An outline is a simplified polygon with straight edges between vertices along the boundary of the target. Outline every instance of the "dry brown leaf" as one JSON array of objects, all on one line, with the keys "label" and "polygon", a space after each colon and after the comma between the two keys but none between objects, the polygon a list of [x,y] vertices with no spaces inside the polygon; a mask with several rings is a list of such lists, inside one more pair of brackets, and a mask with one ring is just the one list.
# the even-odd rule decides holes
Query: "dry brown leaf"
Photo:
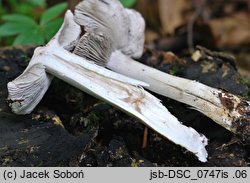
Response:
[{"label": "dry brown leaf", "polygon": [[137,0],[137,2],[136,9],[141,13],[144,18],[146,22],[147,27],[148,27],[158,32],[160,31],[161,23],[159,17],[158,4],[158,0]]},{"label": "dry brown leaf", "polygon": [[145,44],[149,44],[156,40],[160,38],[160,35],[156,32],[152,30],[148,29],[146,29],[145,34]]},{"label": "dry brown leaf", "polygon": [[214,36],[216,45],[220,47],[227,46],[238,46],[244,44],[249,44],[250,42],[250,15],[246,13],[242,12],[240,12],[229,17],[225,17],[216,19],[212,19],[209,23],[210,26]]},{"label": "dry brown leaf", "polygon": [[160,0],[158,1],[159,9],[159,13],[162,26],[163,30],[163,32],[169,34],[173,34],[176,28],[182,25],[187,23],[188,18],[186,15],[186,14],[191,8],[191,1],[185,0]]}]

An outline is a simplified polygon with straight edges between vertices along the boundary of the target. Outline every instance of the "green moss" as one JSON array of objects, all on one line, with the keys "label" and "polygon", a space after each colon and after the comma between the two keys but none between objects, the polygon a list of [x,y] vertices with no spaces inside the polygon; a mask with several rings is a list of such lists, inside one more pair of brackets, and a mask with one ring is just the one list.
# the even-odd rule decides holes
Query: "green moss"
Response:
[{"label": "green moss", "polygon": [[[236,82],[237,81],[247,87],[249,87],[250,83],[248,79],[238,74],[236,78]],[[247,90],[241,94],[241,97],[247,100],[250,100],[250,95],[249,90]]]},{"label": "green moss", "polygon": [[131,167],[141,167],[141,166],[144,162],[144,160],[140,160],[139,158],[139,160],[133,159],[132,158]]},{"label": "green moss", "polygon": [[110,157],[112,161],[118,160],[123,158],[127,156],[127,152],[125,148],[126,147],[121,146],[123,147],[119,147],[119,148],[115,150],[115,153],[110,153]]},{"label": "green moss", "polygon": [[138,164],[136,159],[132,159],[131,166],[132,167],[138,167]]},{"label": "green moss", "polygon": [[3,152],[7,150],[7,146],[2,147],[0,148],[0,152]]},{"label": "green moss", "polygon": [[178,66],[175,66],[175,65],[169,70],[169,74],[173,75],[177,75],[178,70]]},{"label": "green moss", "polygon": [[1,166],[9,166],[13,161],[12,157],[10,156],[3,156],[5,157],[1,158],[1,162],[0,160]]}]

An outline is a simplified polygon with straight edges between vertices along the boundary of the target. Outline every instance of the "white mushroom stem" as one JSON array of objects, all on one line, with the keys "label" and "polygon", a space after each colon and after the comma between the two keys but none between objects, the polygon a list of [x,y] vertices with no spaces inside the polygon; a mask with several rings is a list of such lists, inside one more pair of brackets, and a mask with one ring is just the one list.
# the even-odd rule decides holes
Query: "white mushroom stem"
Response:
[{"label": "white mushroom stem", "polygon": [[43,96],[50,83],[52,75],[57,77],[89,94],[107,102],[119,108],[125,112],[136,117],[148,126],[157,132],[175,143],[180,145],[192,152],[198,157],[200,161],[205,162],[207,157],[207,153],[205,147],[207,144],[207,140],[205,136],[197,132],[193,129],[183,125],[172,115],[168,111],[161,103],[158,99],[139,86],[148,86],[146,83],[126,77],[120,74],[115,73],[88,60],[69,52],[63,48],[79,37],[80,33],[80,27],[74,23],[72,13],[68,11],[65,17],[65,21],[62,27],[55,37],[44,47],[37,48],[28,67],[23,74],[8,84],[10,105],[15,113],[22,114],[30,113]]},{"label": "white mushroom stem", "polygon": [[[148,89],[162,95],[187,104],[206,115],[225,128],[250,140],[250,109],[249,102],[243,100],[238,97],[227,92],[210,87],[195,81],[173,76],[162,72],[139,63],[131,59],[130,57],[137,58],[142,54],[143,46],[145,22],[139,13],[123,8],[118,0],[104,0],[100,1],[96,0],[84,0],[76,6],[75,15],[75,20],[78,24],[83,26],[88,34],[86,36],[91,40],[91,48],[85,39],[81,39],[84,41],[79,41],[76,47],[75,54],[88,58],[97,58],[94,61],[99,64],[101,63],[116,72],[149,83],[150,86],[146,87]],[[106,55],[112,55],[109,60],[98,59],[97,55],[87,50],[98,50],[99,45],[105,45],[104,42],[99,41],[106,37],[106,42],[112,44],[112,49],[106,49]],[[99,58],[103,55],[102,53]]]},{"label": "white mushroom stem", "polygon": [[[107,62],[107,67],[116,72],[148,83],[150,85],[145,87],[150,90],[157,93],[170,98],[189,105],[193,107],[195,110],[199,111],[213,120],[225,128],[235,133],[241,132],[249,136],[250,120],[249,113],[250,111],[249,102],[245,101],[238,97],[234,95],[224,91],[210,87],[196,81],[178,77],[171,75],[150,67],[142,64],[130,58],[118,51],[112,53],[110,60]],[[242,132],[243,129],[241,127],[245,128],[245,132]],[[245,121],[244,125],[242,124],[243,120]]]}]

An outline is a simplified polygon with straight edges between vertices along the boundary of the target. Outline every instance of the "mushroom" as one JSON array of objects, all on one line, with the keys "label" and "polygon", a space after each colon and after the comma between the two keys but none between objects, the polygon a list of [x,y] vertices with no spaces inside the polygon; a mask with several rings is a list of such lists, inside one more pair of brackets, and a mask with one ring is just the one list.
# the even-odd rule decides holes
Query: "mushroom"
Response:
[{"label": "mushroom", "polygon": [[[73,14],[68,10],[65,16],[64,22],[61,28],[48,44],[42,47],[37,47],[28,66],[22,74],[14,80],[8,83],[8,87],[10,104],[13,112],[19,114],[26,114],[31,112],[40,101],[51,83],[53,76],[57,77],[89,94],[107,102],[112,105],[137,118],[145,124],[166,138],[194,153],[200,161],[205,162],[207,157],[207,153],[205,147],[207,144],[207,138],[190,127],[182,125],[161,103],[161,101],[142,88],[148,86],[148,83],[133,79],[100,66],[107,62],[110,54],[117,49],[121,49],[123,53],[132,56],[140,56],[142,50],[138,48],[137,52],[131,52],[138,46],[134,46],[132,42],[138,39],[130,36],[130,39],[124,38],[123,42],[115,42],[115,40],[127,35],[119,35],[122,33],[127,33],[127,30],[123,32],[122,26],[120,32],[116,32],[111,29],[115,27],[108,27],[102,22],[103,28],[109,30],[112,34],[106,34],[99,29],[97,24],[93,20],[93,30],[88,28],[87,24],[85,36],[80,38],[81,28],[74,20]],[[95,6],[106,6],[110,5],[114,8],[118,8],[118,11],[123,11],[121,4],[115,0],[107,2],[103,0],[96,0],[92,1],[86,0],[85,2]],[[123,18],[128,19],[125,25],[129,25],[131,20],[127,17],[139,16],[137,12],[130,10],[126,10]],[[75,54],[80,47],[79,43],[83,44],[84,53],[83,58]],[[105,13],[110,10],[105,7],[101,13]],[[121,19],[112,14],[114,19]],[[143,39],[138,41],[143,43]],[[74,50],[72,54],[69,50]],[[88,19],[88,15],[84,18]],[[92,2],[97,4],[91,4]]]},{"label": "mushroom", "polygon": [[[178,77],[162,72],[158,70],[142,64],[130,58],[136,58],[140,57],[143,51],[144,35],[144,21],[140,14],[134,11],[123,8],[117,0],[105,1],[107,0],[85,0],[78,4],[75,11],[75,20],[79,25],[84,26],[86,33],[76,45],[74,53],[83,57],[92,59],[97,63],[106,67],[116,72],[147,83],[150,85],[145,88],[162,95],[189,105],[194,109],[199,111],[213,120],[220,125],[250,141],[250,102],[244,100],[239,97],[227,92],[207,86],[199,82]],[[97,56],[101,47],[106,47],[99,43],[100,37],[104,38],[106,44],[109,48],[104,55],[103,51]],[[91,40],[91,45],[87,43]]]}]

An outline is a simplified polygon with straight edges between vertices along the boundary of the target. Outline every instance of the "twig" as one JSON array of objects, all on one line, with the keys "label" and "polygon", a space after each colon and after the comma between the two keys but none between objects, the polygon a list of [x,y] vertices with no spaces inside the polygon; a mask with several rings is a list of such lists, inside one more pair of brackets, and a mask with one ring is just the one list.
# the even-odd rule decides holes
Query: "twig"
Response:
[{"label": "twig", "polygon": [[197,19],[201,14],[204,9],[204,8],[206,4],[206,0],[199,0],[202,2],[198,4],[200,5],[198,6],[196,6],[195,11],[191,18],[191,19],[188,23],[187,29],[188,31],[187,40],[188,44],[189,52],[192,53],[194,52],[194,48],[193,39],[194,39],[193,32],[193,28],[194,24]]}]

